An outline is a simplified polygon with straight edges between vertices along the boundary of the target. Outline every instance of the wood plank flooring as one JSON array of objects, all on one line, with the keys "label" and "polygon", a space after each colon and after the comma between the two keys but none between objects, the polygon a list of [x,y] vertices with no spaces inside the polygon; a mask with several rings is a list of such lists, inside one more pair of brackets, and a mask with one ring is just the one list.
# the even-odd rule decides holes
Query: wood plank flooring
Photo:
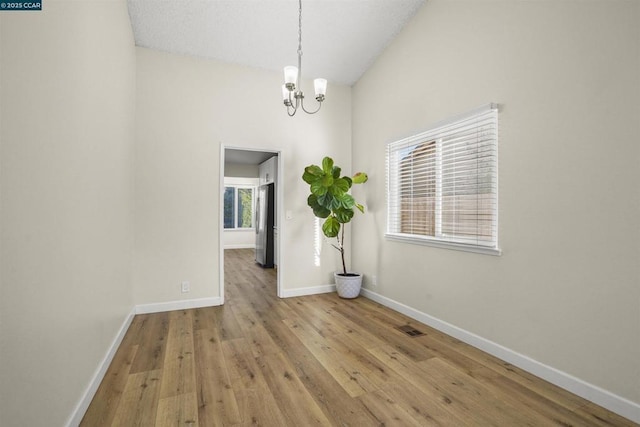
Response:
[{"label": "wood plank flooring", "polygon": [[[426,426],[632,426],[636,424],[531,375],[511,365],[367,299],[343,300],[332,294],[285,299],[277,299],[275,270],[263,269],[253,263],[253,250],[226,250],[225,255],[225,306],[136,316],[121,345],[81,424],[87,426]],[[412,338],[396,328],[402,325],[411,325],[425,334]]]}]

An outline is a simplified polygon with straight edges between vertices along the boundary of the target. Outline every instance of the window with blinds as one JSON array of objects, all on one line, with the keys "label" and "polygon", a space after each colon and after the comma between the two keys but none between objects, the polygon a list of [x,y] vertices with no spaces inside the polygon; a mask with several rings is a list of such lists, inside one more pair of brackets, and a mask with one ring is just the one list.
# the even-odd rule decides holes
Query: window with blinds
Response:
[{"label": "window with blinds", "polygon": [[490,104],[446,121],[422,133],[388,144],[387,149],[387,238],[442,247],[499,255],[497,229],[498,210],[497,173],[498,110],[496,104]]},{"label": "window with blinds", "polygon": [[254,227],[255,187],[239,185],[230,185],[225,186],[224,199],[224,230],[239,229],[248,229]]}]

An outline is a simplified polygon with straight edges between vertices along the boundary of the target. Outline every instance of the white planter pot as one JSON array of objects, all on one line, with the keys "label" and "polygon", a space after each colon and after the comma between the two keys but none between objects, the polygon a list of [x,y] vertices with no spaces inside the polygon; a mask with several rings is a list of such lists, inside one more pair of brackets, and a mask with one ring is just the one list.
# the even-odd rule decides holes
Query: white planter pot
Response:
[{"label": "white planter pot", "polygon": [[344,276],[338,272],[334,272],[334,278],[338,295],[342,298],[351,299],[358,297],[359,295],[362,283],[362,275],[357,273],[348,273],[351,274],[355,274],[352,276]]}]

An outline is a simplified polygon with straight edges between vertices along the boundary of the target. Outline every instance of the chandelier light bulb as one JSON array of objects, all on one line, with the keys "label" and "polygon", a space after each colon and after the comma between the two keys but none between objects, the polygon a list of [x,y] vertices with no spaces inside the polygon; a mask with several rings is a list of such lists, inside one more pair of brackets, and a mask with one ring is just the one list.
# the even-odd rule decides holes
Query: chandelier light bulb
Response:
[{"label": "chandelier light bulb", "polygon": [[314,80],[314,86],[316,98],[323,98],[323,100],[326,94],[327,82],[327,80],[322,78],[318,78]]},{"label": "chandelier light bulb", "polygon": [[297,84],[298,72],[298,68],[294,66],[285,66],[284,69],[284,74],[285,84],[286,88],[290,91],[295,90]]},{"label": "chandelier light bulb", "polygon": [[286,106],[290,106],[292,105],[291,98],[291,94],[292,92],[287,88],[285,84],[283,84],[282,87],[282,91],[283,101]]}]

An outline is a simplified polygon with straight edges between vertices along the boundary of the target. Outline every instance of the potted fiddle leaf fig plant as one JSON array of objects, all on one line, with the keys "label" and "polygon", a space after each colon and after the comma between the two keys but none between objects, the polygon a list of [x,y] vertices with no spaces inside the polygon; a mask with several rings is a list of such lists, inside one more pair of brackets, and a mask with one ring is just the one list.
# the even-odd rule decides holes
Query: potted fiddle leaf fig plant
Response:
[{"label": "potted fiddle leaf fig plant", "polygon": [[356,202],[352,195],[348,193],[353,184],[363,184],[369,179],[366,173],[359,172],[350,177],[341,175],[341,168],[334,165],[334,161],[329,157],[324,157],[321,166],[311,165],[306,167],[302,178],[310,187],[311,194],[308,196],[307,203],[316,217],[325,219],[322,228],[323,234],[329,238],[336,238],[338,244],[331,244],[340,252],[342,263],[342,272],[335,272],[334,276],[338,295],[343,298],[354,298],[359,295],[362,282],[362,274],[347,272],[345,260],[344,235],[345,225],[352,220],[356,208],[364,214],[364,206]]}]

